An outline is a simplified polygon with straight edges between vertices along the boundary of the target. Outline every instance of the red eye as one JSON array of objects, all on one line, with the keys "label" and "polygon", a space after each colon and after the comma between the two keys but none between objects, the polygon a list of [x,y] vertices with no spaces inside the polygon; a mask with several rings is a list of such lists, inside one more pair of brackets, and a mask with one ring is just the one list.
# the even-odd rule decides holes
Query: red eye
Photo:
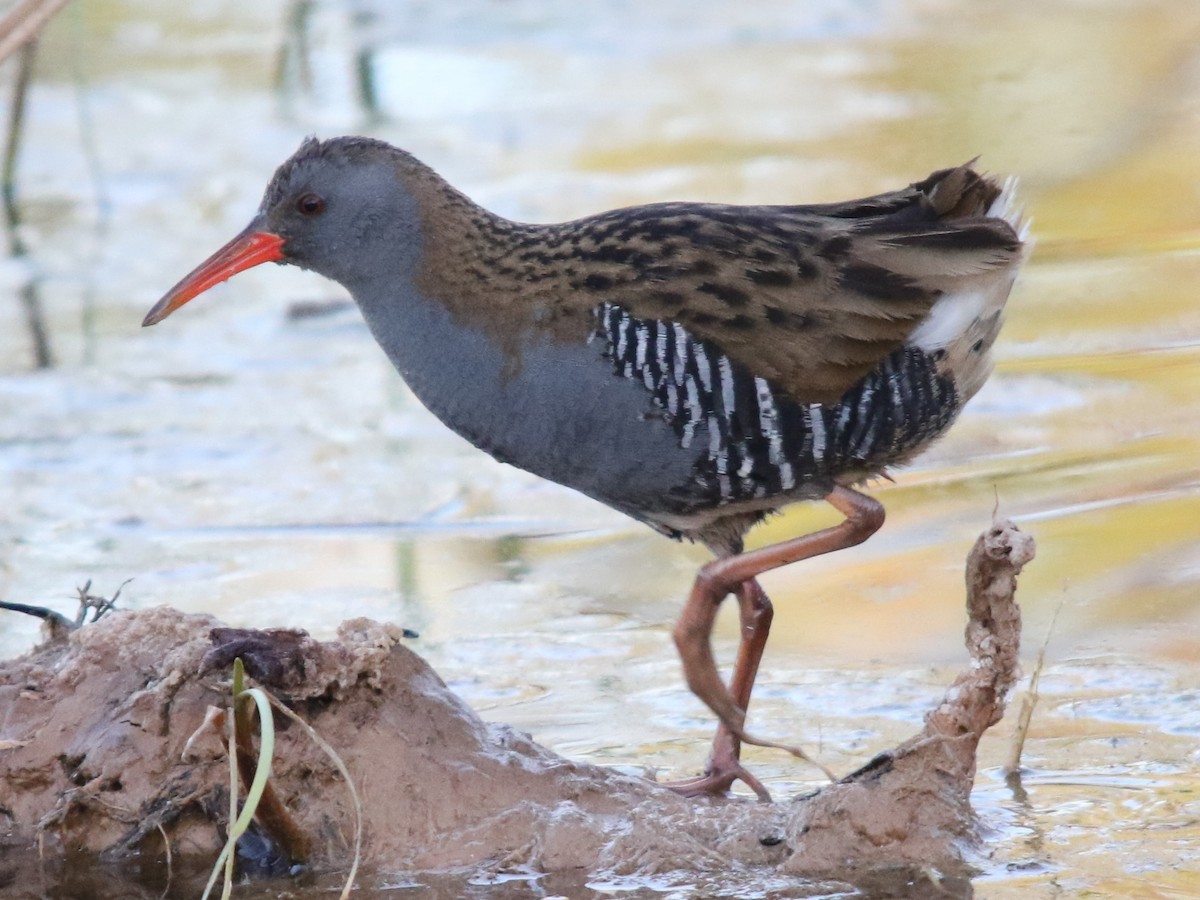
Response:
[{"label": "red eye", "polygon": [[320,195],[311,192],[303,195],[297,201],[296,207],[299,212],[307,216],[313,216],[321,214],[324,210],[326,205],[324,200]]}]

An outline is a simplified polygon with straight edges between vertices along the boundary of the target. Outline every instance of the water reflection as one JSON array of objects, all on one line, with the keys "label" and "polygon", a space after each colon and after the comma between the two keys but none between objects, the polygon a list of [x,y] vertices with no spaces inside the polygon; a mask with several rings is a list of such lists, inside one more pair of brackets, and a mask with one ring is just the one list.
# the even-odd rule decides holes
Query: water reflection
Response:
[{"label": "water reflection", "polygon": [[[26,103],[38,44],[34,39],[18,51],[17,70],[13,83],[6,128],[6,136],[0,180],[0,193],[6,228],[8,257],[15,262],[28,259],[28,249],[21,233],[22,219],[17,198],[17,165],[24,125]],[[24,277],[18,291],[21,309],[32,347],[33,363],[36,368],[48,368],[54,363],[43,313],[40,292],[35,277]]]}]

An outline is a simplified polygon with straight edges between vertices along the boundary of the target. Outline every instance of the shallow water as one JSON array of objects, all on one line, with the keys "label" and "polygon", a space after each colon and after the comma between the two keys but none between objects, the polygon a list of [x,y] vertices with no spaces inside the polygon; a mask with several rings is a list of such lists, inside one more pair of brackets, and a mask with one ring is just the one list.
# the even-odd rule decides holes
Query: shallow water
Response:
[{"label": "shallow water", "polygon": [[[979,154],[988,171],[1018,174],[1039,244],[1012,298],[995,376],[942,444],[876,492],[890,513],[886,528],[863,547],[767,576],[778,611],[751,718],[765,735],[801,741],[840,772],[912,732],[962,660],[961,562],[996,505],[1039,539],[1039,556],[1022,580],[1028,667],[1052,626],[1021,791],[999,776],[1013,715],[983,745],[976,804],[990,835],[978,895],[1200,897],[1200,308],[1195,287],[1200,276],[1200,5],[1178,2],[1018,2],[998,7],[959,0],[717,5],[698,15],[694,3],[408,2],[358,26],[341,5],[318,6],[312,28],[313,87],[273,85],[286,4],[92,2],[62,13],[43,42],[19,173],[27,259],[0,263],[0,596],[72,611],[76,584],[109,594],[130,576],[122,600],[213,612],[234,625],[299,625],[322,637],[352,614],[391,619],[421,631],[418,648],[474,707],[571,756],[686,775],[703,763],[712,721],[682,685],[668,631],[704,550],[673,544],[583,498],[491,461],[445,430],[411,398],[351,310],[293,319],[289,303],[339,298],[338,287],[290,269],[250,271],[150,331],[140,317],[168,286],[246,223],[272,170],[307,133],[370,132],[411,149],[478,200],[511,217],[550,221],[633,202],[687,198],[749,203],[832,200],[887,189]],[[56,365],[37,372],[16,291],[34,278]],[[757,773],[781,796],[817,778],[774,752],[749,752]],[[827,510],[797,507],[758,530],[761,544],[833,520]],[[375,110],[356,97],[355,36],[374,46]],[[0,617],[0,654],[20,653],[36,639],[35,622]],[[728,659],[737,631],[726,616],[717,643]],[[511,896],[549,896],[556,888],[518,882]]]}]

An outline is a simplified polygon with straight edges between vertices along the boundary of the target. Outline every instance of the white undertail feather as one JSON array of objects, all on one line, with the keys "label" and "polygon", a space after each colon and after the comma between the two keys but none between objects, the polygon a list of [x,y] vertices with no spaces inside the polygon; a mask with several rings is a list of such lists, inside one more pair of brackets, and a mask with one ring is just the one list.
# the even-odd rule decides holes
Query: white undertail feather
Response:
[{"label": "white undertail feather", "polygon": [[991,217],[1004,219],[1014,230],[1024,246],[1024,254],[1027,255],[1031,246],[1030,231],[1030,220],[1023,217],[1023,211],[1017,205],[1016,198],[1018,181],[1015,177],[1011,176],[1006,179],[1001,193],[986,212],[987,217]]},{"label": "white undertail feather", "polygon": [[1016,202],[1016,178],[1008,178],[1002,191],[987,211],[987,217],[1002,218],[1014,229],[1022,243],[1022,253],[1003,266],[991,269],[962,280],[963,287],[948,291],[934,305],[929,315],[910,337],[908,343],[930,353],[944,351],[941,367],[952,374],[962,402],[974,395],[989,377],[993,366],[991,348],[1003,323],[1004,308],[1017,273],[1029,249],[1029,221],[1025,220]]}]

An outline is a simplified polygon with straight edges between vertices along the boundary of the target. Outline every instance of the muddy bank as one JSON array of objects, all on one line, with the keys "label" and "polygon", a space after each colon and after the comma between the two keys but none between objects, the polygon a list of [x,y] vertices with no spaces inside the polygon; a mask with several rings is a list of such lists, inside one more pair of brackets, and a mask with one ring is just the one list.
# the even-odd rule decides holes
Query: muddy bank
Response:
[{"label": "muddy bank", "polygon": [[[1020,617],[1013,595],[1018,572],[1034,555],[1033,541],[1009,523],[998,523],[980,538],[967,561],[967,645],[971,660],[917,735],[856,772],[812,795],[763,804],[742,799],[686,800],[651,782],[560,757],[508,727],[483,723],[401,639],[400,629],[360,618],[343,623],[336,641],[321,643],[294,632],[229,633],[210,617],[184,615],[168,608],[115,613],[0,666],[0,814],[7,847],[41,845],[49,857],[82,851],[106,859],[164,859],[168,840],[174,857],[214,853],[222,842],[227,803],[228,764],[216,735],[201,738],[185,761],[182,751],[210,705],[227,703],[225,658],[235,650],[254,661],[250,668],[339,751],[354,778],[365,807],[364,863],[390,872],[466,869],[627,874],[752,870],[767,878],[834,878],[861,884],[884,872],[960,871],[964,851],[974,839],[969,801],[978,737],[1000,718],[1017,669]],[[296,728],[277,715],[278,741],[272,778],[276,791],[311,844],[311,863],[321,870],[348,866],[354,818],[345,786],[327,758]]]}]

